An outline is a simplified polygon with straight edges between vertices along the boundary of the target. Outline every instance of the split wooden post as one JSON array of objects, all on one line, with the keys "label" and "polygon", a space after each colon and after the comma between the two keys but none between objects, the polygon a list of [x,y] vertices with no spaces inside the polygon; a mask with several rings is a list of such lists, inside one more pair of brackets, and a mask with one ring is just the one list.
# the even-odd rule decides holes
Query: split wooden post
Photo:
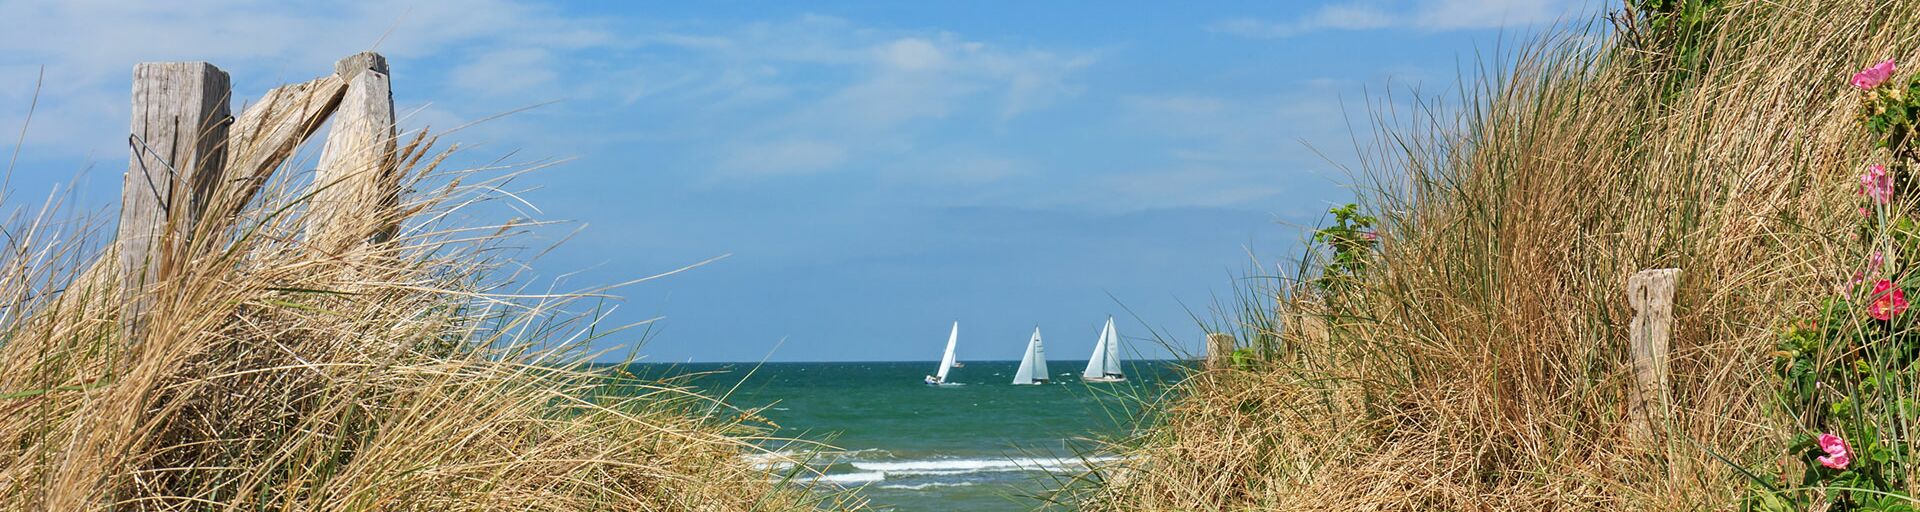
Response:
[{"label": "split wooden post", "polygon": [[1654,446],[1659,436],[1672,417],[1669,359],[1673,317],[1673,302],[1680,269],[1654,269],[1637,272],[1627,280],[1628,301],[1634,312],[1630,327],[1630,345],[1634,384],[1629,393],[1630,439],[1641,446]]},{"label": "split wooden post", "polygon": [[398,205],[399,177],[395,166],[396,130],[387,61],[377,53],[367,52],[347,57],[336,64],[336,76],[345,82],[346,88],[321,154],[314,184],[315,189],[307,222],[307,241],[319,250],[335,254],[362,243],[377,243],[390,239],[397,227],[394,209]]},{"label": "split wooden post", "polygon": [[336,75],[330,74],[314,80],[275,88],[241,113],[230,128],[224,173],[228,184],[216,191],[213,207],[219,209],[208,213],[208,217],[219,217],[223,222],[238,215],[259,191],[275,169],[288,159],[333,113],[340,103],[346,88],[345,82]]},{"label": "split wooden post", "polygon": [[227,73],[205,62],[155,62],[137,64],[133,72],[130,167],[123,177],[122,209],[118,230],[118,260],[123,297],[122,339],[135,340],[141,318],[152,303],[144,289],[177,268],[189,237],[203,213],[214,186],[220,181],[229,119],[230,80]]},{"label": "split wooden post", "polygon": [[1207,349],[1206,368],[1212,370],[1227,369],[1233,366],[1233,353],[1237,345],[1233,335],[1226,333],[1212,333],[1207,335]]}]

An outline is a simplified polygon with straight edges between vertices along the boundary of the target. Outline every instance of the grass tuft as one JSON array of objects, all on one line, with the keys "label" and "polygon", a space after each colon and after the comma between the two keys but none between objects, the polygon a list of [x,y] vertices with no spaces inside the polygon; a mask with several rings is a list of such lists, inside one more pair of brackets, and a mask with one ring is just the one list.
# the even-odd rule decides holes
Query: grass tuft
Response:
[{"label": "grass tuft", "polygon": [[[1098,510],[1727,510],[1753,484],[1737,465],[1772,472],[1781,449],[1801,428],[1770,412],[1772,349],[1783,319],[1804,316],[1852,272],[1846,263],[1865,259],[1846,237],[1857,223],[1853,181],[1875,151],[1857,123],[1858,97],[1847,85],[1849,75],[1880,58],[1920,63],[1920,2],[1715,1],[1685,37],[1649,37],[1646,25],[1561,30],[1470,74],[1456,102],[1380,102],[1371,121],[1378,134],[1358,170],[1360,209],[1378,217],[1380,244],[1334,286],[1321,281],[1329,257],[1309,254],[1299,278],[1251,279],[1245,300],[1224,309],[1222,331],[1237,331],[1259,357],[1236,368],[1195,374],[1131,445],[1130,455],[1083,502]],[[1682,268],[1672,343],[1675,417],[1654,446],[1629,442],[1625,403],[1630,384],[1625,279],[1639,269]]]},{"label": "grass tuft", "polygon": [[550,511],[797,510],[858,505],[842,494],[816,494],[755,467],[748,458],[771,427],[680,385],[639,380],[618,365],[590,364],[589,342],[609,334],[593,311],[600,292],[531,294],[513,291],[515,242],[532,224],[473,225],[474,209],[511,194],[501,190],[517,172],[437,169],[447,152],[429,152],[430,139],[416,138],[403,151],[409,194],[394,214],[402,227],[392,239],[332,252],[306,244],[306,224],[318,208],[307,191],[312,176],[281,172],[258,194],[220,193],[245,202],[209,210],[239,212],[234,218],[203,222],[179,262],[143,292],[150,307],[134,340],[121,336],[123,296],[112,250],[88,251],[89,228],[48,213],[10,223],[0,249],[0,510],[546,510]]}]

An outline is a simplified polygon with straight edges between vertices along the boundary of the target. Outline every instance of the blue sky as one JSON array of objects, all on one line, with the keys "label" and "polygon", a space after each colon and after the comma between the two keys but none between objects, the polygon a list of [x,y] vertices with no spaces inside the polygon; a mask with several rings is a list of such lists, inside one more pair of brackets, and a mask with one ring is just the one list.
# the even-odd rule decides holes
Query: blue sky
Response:
[{"label": "blue sky", "polygon": [[140,60],[206,60],[230,72],[240,98],[327,72],[340,56],[375,47],[391,59],[397,102],[409,126],[452,127],[532,104],[542,107],[478,125],[451,137],[469,146],[464,161],[572,159],[520,181],[541,218],[573,222],[537,235],[549,243],[584,225],[565,245],[534,263],[530,287],[582,288],[652,275],[721,255],[732,256],[692,271],[618,290],[625,298],[609,321],[621,324],[659,317],[639,353],[652,361],[935,360],[949,322],[962,322],[962,359],[1016,359],[1033,325],[1044,329],[1053,358],[1084,357],[1108,314],[1147,356],[1165,354],[1140,338],[1149,326],[1198,347],[1199,315],[1258,259],[1266,267],[1296,256],[1303,226],[1350,197],[1340,165],[1354,160],[1353,128],[1370,96],[1391,90],[1448,91],[1461,67],[1532,29],[1593,14],[1571,0],[1214,3],[838,2],[555,4],[506,0],[470,2],[260,2],[229,0],[182,7],[123,2],[8,2],[0,5],[0,132],[21,127],[43,65],[47,83],[21,153],[15,197],[35,197],[78,176],[81,205],[110,213],[123,167],[129,69]]}]

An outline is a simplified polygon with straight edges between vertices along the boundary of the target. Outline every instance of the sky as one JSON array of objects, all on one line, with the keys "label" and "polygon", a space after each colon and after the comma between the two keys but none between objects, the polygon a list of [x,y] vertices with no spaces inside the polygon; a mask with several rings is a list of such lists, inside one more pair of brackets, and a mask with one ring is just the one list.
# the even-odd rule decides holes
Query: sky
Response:
[{"label": "sky", "polygon": [[961,322],[961,359],[1017,360],[1033,327],[1042,328],[1052,359],[1085,358],[1109,314],[1140,357],[1166,357],[1150,332],[1187,351],[1198,347],[1216,297],[1228,296],[1235,279],[1298,258],[1306,228],[1352,197],[1347,171],[1366,138],[1367,103],[1390,91],[1447,92],[1476,60],[1559,21],[1586,22],[1596,13],[1575,0],[1436,0],[1166,4],[1153,2],[655,2],[549,3],[514,0],[282,2],[230,0],[163,6],[148,2],[27,0],[0,2],[0,139],[23,135],[9,209],[25,208],[58,184],[72,184],[82,210],[112,213],[125,164],[130,67],[141,61],[204,60],[231,73],[237,99],[322,75],[342,56],[371,49],[388,56],[402,128],[471,126],[448,136],[464,145],[459,162],[562,162],[514,182],[530,207],[511,212],[564,223],[534,232],[528,246],[565,242],[533,262],[519,284],[534,289],[584,289],[651,276],[724,255],[719,261],[621,289],[607,324],[652,323],[598,342],[616,358],[632,350],[647,362],[937,360],[951,322]]}]

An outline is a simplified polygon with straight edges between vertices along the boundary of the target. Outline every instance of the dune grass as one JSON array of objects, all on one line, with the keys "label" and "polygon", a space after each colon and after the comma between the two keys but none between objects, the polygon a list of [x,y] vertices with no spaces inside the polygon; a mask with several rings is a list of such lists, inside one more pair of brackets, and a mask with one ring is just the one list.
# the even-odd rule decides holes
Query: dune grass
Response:
[{"label": "dune grass", "polygon": [[527,222],[477,223],[476,205],[515,198],[501,187],[520,173],[503,169],[443,170],[444,152],[429,151],[432,139],[417,138],[401,146],[408,194],[393,215],[405,220],[395,239],[339,252],[320,251],[304,242],[312,209],[311,173],[281,172],[256,196],[209,210],[240,212],[224,222],[203,222],[178,268],[145,290],[151,306],[137,340],[120,336],[122,298],[111,241],[54,206],[8,223],[0,252],[0,510],[545,510],[556,511],[803,510],[858,506],[848,495],[816,493],[768,474],[743,458],[769,430],[751,417],[680,386],[636,379],[619,365],[589,364],[588,343],[617,331],[597,324],[596,293],[524,293],[515,282]]},{"label": "dune grass", "polygon": [[[1809,314],[1865,257],[1849,238],[1859,219],[1854,182],[1875,150],[1858,124],[1859,95],[1847,86],[1847,76],[1880,59],[1920,62],[1920,2],[1687,1],[1702,17],[1654,19],[1660,12],[1631,13],[1623,25],[1564,29],[1469,73],[1454,102],[1382,102],[1369,121],[1379,135],[1355,173],[1361,209],[1378,217],[1378,240],[1349,271],[1329,272],[1331,257],[1321,245],[1292,277],[1249,277],[1241,302],[1222,308],[1225,322],[1256,355],[1237,368],[1197,374],[1135,440],[1128,461],[1103,473],[1105,485],[1083,501],[1100,510],[1731,510],[1754,484],[1733,465],[1770,474],[1792,437],[1808,429],[1774,407],[1773,351],[1782,322]],[[1676,414],[1659,444],[1635,444],[1626,435],[1627,351],[1625,279],[1638,269],[1682,268],[1671,360]]]}]

